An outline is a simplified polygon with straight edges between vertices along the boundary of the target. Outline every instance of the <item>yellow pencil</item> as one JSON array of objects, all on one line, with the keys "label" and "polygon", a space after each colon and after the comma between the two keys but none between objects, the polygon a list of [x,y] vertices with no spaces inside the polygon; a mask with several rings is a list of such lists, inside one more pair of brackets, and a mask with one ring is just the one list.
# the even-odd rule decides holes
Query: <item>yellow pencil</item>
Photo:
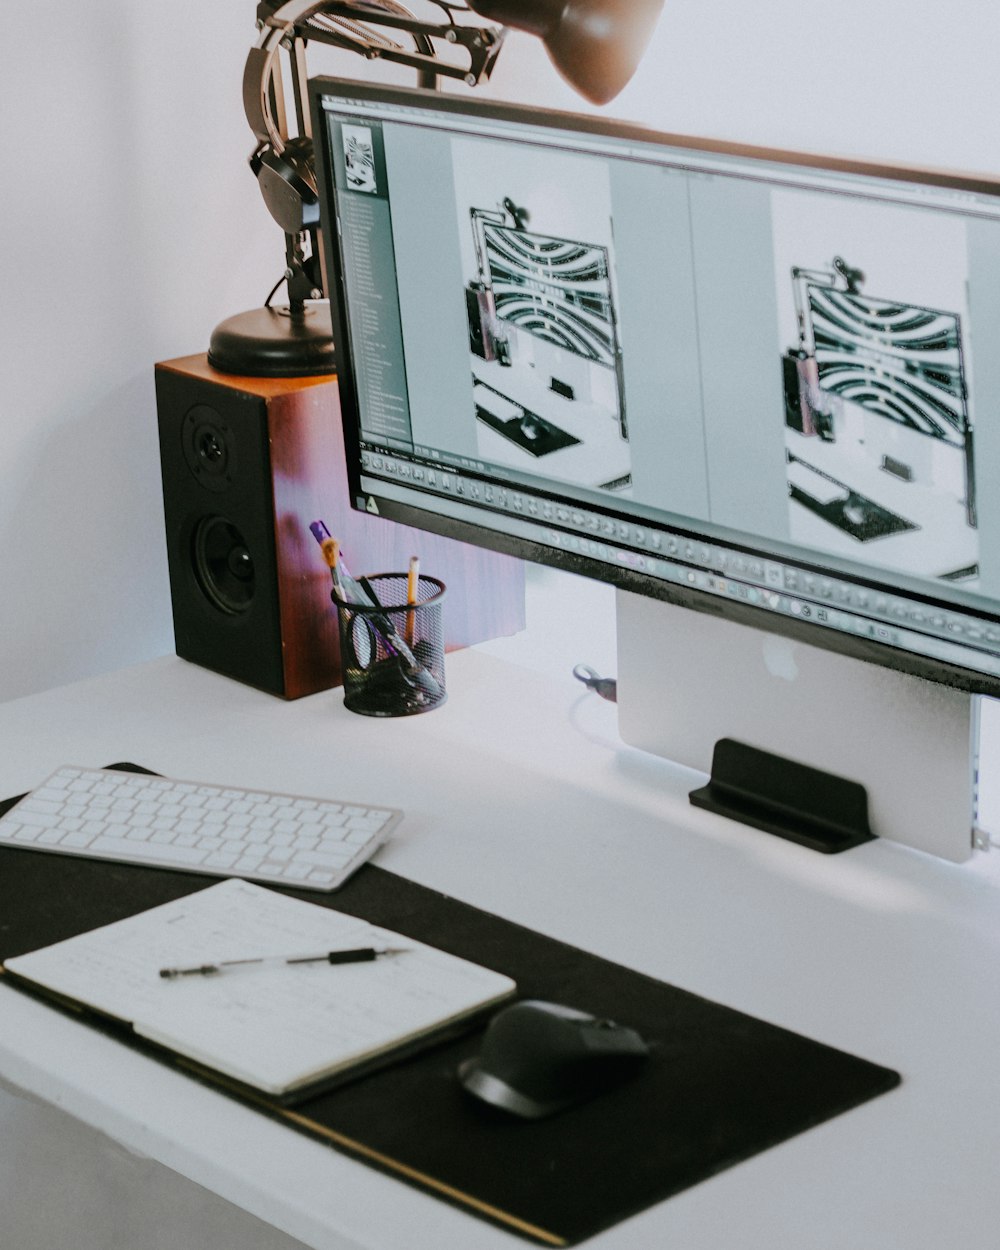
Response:
[{"label": "yellow pencil", "polygon": [[[407,607],[413,609],[417,603],[417,595],[419,579],[419,556],[412,556],[409,563],[407,583]],[[414,639],[414,630],[415,612],[411,610],[406,614],[405,635],[408,645],[412,646]]]}]

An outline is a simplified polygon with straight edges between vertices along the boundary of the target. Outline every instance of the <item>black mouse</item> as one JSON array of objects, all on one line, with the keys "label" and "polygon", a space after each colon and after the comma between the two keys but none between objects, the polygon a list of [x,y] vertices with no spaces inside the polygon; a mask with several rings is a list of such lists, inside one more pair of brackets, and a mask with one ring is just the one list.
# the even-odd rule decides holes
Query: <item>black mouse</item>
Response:
[{"label": "black mouse", "polygon": [[458,1078],[466,1091],[477,1098],[522,1118],[539,1119],[614,1087],[635,1073],[650,1051],[641,1037],[632,1029],[562,1005],[526,999],[498,1012],[487,1027],[479,1055],[461,1064]]}]

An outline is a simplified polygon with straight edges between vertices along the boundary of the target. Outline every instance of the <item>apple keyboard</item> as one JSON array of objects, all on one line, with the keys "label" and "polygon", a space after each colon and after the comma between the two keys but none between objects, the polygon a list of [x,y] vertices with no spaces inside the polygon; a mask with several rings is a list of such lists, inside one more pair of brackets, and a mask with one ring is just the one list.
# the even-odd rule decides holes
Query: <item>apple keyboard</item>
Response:
[{"label": "apple keyboard", "polygon": [[402,817],[395,809],[174,780],[155,775],[114,770],[63,766],[0,818],[0,845],[259,881],[322,891],[333,891],[370,857]]}]

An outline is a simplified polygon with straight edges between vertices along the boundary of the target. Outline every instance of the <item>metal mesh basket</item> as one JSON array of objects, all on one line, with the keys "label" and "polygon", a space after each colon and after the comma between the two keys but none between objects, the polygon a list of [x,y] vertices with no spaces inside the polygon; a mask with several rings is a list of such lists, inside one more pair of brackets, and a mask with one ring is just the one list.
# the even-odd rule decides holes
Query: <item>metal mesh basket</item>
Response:
[{"label": "metal mesh basket", "polygon": [[375,606],[344,601],[335,590],[331,596],[338,612],[345,705],[350,711],[369,716],[392,717],[416,714],[437,708],[446,699],[442,605],[446,589],[440,580],[422,575],[418,579],[414,604],[408,602],[408,575],[404,573],[384,573],[358,579]]}]

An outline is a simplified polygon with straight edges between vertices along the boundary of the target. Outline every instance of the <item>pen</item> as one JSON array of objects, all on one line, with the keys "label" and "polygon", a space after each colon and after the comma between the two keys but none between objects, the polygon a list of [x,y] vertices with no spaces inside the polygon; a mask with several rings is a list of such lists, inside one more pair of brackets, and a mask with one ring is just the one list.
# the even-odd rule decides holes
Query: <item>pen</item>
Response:
[{"label": "pen", "polygon": [[365,947],[333,950],[316,954],[293,956],[267,956],[229,960],[179,967],[166,967],[159,970],[160,978],[169,979],[190,975],[211,975],[231,967],[268,964],[291,965],[324,962],[331,964],[341,964],[373,961],[381,956],[402,953],[411,948],[404,947]]}]

